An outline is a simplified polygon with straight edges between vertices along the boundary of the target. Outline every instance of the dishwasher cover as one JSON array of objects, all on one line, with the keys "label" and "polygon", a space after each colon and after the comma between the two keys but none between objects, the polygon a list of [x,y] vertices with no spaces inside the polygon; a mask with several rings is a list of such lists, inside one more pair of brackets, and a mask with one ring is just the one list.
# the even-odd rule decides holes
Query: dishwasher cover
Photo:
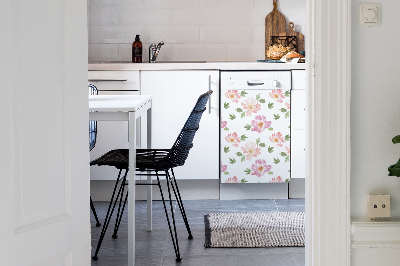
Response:
[{"label": "dishwasher cover", "polygon": [[243,90],[221,90],[221,127],[220,131],[221,159],[221,183],[268,183],[289,182],[290,178],[290,89],[265,89],[261,90],[255,89],[247,89]]}]

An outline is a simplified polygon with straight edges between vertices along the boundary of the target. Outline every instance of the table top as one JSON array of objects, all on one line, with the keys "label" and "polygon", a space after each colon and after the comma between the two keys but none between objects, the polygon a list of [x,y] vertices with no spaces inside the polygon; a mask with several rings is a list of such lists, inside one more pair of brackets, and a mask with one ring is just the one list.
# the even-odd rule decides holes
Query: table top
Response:
[{"label": "table top", "polygon": [[110,112],[132,112],[137,110],[145,104],[151,100],[152,96],[150,95],[89,95],[89,111]]}]

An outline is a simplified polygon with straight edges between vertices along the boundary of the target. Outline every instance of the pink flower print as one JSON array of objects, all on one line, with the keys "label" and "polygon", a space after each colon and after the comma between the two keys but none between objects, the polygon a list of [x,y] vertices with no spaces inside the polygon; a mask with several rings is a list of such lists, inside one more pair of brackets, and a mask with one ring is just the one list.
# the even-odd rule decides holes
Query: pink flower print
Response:
[{"label": "pink flower print", "polygon": [[225,172],[227,169],[227,165],[222,165],[222,161],[221,164],[221,172]]},{"label": "pink flower print", "polygon": [[261,150],[256,144],[256,143],[250,141],[246,143],[245,147],[242,146],[241,148],[242,150],[246,155],[246,160],[251,160],[253,156],[254,157],[257,157],[257,155],[261,154]]},{"label": "pink flower print", "polygon": [[240,99],[240,96],[237,90],[228,90],[225,94],[225,95],[227,98],[232,100],[232,102],[238,103],[238,99]]},{"label": "pink flower print", "polygon": [[290,108],[290,103],[285,103],[286,106],[289,111]]},{"label": "pink flower print", "polygon": [[251,125],[253,127],[251,130],[251,131],[255,131],[259,133],[263,132],[266,128],[270,127],[271,123],[271,121],[266,121],[266,117],[263,115],[257,115],[256,117],[255,115],[255,120],[252,120]]},{"label": "pink flower print", "polygon": [[277,102],[281,103],[283,102],[282,98],[283,99],[286,97],[283,94],[281,89],[276,89],[278,90],[272,90],[269,94],[272,99],[276,99],[277,101]]},{"label": "pink flower print", "polygon": [[266,161],[263,159],[259,159],[255,161],[255,164],[252,164],[251,169],[253,171],[251,174],[251,175],[255,175],[259,177],[263,176],[263,175],[271,170],[271,165],[266,165]]},{"label": "pink flower print", "polygon": [[253,112],[254,113],[257,113],[257,111],[261,110],[260,102],[259,104],[254,98],[251,97],[246,99],[245,103],[242,102],[241,104],[246,111],[247,109],[246,114],[247,116],[251,116]]},{"label": "pink flower print", "polygon": [[277,178],[273,178],[268,182],[271,183],[276,183],[283,182],[282,177],[280,176],[275,177]]},{"label": "pink flower print", "polygon": [[234,176],[229,178],[224,182],[227,183],[240,183],[240,180],[239,182],[236,176]]},{"label": "pink flower print", "polygon": [[232,144],[232,146],[237,147],[238,147],[238,143],[240,143],[241,142],[236,132],[232,133],[228,134],[229,135],[225,137],[225,139],[227,142]]},{"label": "pink flower print", "polygon": [[282,135],[279,131],[278,133],[274,134],[271,136],[269,138],[271,142],[277,144],[277,146],[282,147],[284,142],[286,141],[284,140]]},{"label": "pink flower print", "polygon": [[222,116],[221,119],[221,129],[226,127],[227,125],[227,121],[222,121]]},{"label": "pink flower print", "polygon": [[286,146],[285,148],[288,154],[290,154],[290,147]]}]

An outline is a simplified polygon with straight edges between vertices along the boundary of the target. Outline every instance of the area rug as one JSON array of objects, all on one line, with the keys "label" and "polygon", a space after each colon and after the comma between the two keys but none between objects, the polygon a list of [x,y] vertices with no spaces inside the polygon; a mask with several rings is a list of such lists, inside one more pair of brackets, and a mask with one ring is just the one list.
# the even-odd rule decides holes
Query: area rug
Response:
[{"label": "area rug", "polygon": [[305,212],[272,212],[268,213],[213,213],[204,216],[206,241],[205,242],[205,247],[231,247],[235,248],[252,247],[277,247],[304,246],[305,240],[305,229],[304,224],[305,216]]}]

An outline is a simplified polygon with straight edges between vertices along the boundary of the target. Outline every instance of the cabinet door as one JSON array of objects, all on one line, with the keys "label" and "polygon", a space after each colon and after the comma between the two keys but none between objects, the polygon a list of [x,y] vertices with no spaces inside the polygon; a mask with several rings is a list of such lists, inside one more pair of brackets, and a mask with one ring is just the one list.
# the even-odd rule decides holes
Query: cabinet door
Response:
[{"label": "cabinet door", "polygon": [[291,93],[291,124],[291,128],[294,129],[305,129],[305,120],[306,114],[305,110],[306,106],[306,91],[304,90],[292,90]]},{"label": "cabinet door", "polygon": [[195,136],[192,148],[184,166],[174,169],[177,179],[219,179],[219,172],[218,145],[219,127],[218,100],[219,86],[219,71],[141,71],[141,95],[152,95],[152,148],[170,148],[176,139],[200,95],[208,91],[210,85],[213,92],[211,99],[211,113],[209,113],[209,103],[207,103],[207,109],[204,113],[200,122],[200,127]]},{"label": "cabinet door", "polygon": [[305,130],[291,130],[291,178],[305,178]]}]

